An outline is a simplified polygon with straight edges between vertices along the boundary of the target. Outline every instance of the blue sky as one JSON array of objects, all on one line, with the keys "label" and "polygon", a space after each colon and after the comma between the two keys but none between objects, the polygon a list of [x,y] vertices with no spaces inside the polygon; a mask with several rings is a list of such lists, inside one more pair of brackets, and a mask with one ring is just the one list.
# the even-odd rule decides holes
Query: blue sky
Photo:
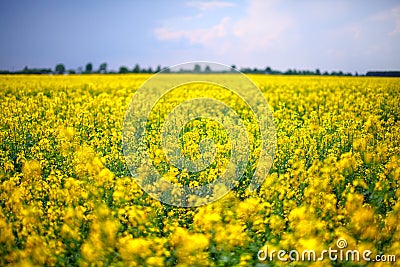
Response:
[{"label": "blue sky", "polygon": [[132,1],[126,0],[106,1],[102,0],[92,1],[58,1],[52,0],[30,1],[17,0],[0,2],[0,69],[20,70],[26,65],[30,67],[53,67],[58,63],[64,63],[67,68],[76,68],[90,62],[97,68],[100,63],[107,62],[110,69],[118,69],[122,64],[132,68],[137,62],[143,67],[168,66],[195,60],[208,60],[228,65],[235,64],[239,67],[254,67],[263,68],[268,65],[275,69],[285,70],[289,68],[304,69],[339,70],[364,73],[368,70],[400,69],[400,1],[327,1],[308,0],[298,1],[291,0],[271,1],[227,1],[223,0],[197,1]]}]

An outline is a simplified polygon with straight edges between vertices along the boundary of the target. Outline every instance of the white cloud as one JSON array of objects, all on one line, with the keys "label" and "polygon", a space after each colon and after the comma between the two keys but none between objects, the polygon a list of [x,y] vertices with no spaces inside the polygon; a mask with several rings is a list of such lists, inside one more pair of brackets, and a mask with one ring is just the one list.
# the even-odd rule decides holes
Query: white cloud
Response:
[{"label": "white cloud", "polygon": [[[398,68],[399,56],[398,41],[400,37],[400,5],[378,11],[375,16],[373,7],[368,6],[367,10],[351,15],[358,6],[349,2],[344,2],[338,7],[332,4],[317,4],[313,2],[307,2],[302,4],[268,0],[249,0],[240,17],[235,17],[235,13],[220,13],[221,19],[210,26],[205,26],[210,24],[208,13],[203,11],[204,17],[196,19],[192,24],[183,20],[155,29],[156,38],[163,41],[182,41],[176,51],[186,49],[187,53],[176,52],[177,57],[189,56],[195,60],[199,57],[225,62],[261,67],[266,65],[283,70],[290,68],[309,69],[318,68],[332,70],[341,69],[345,71],[364,71],[368,69],[377,67],[386,68]],[[326,8],[322,12],[321,7]]]},{"label": "white cloud", "polygon": [[231,2],[219,1],[189,1],[191,2],[187,2],[186,5],[196,8],[203,11],[213,10],[216,9],[230,7],[236,6],[236,4]]},{"label": "white cloud", "polygon": [[400,32],[400,6],[397,7],[393,9],[392,10],[393,15],[394,15],[396,26],[393,32],[391,33],[395,34],[399,34]]},{"label": "white cloud", "polygon": [[[186,40],[191,44],[198,44],[208,49],[210,53],[231,55],[242,54],[252,55],[261,49],[271,49],[271,48],[285,45],[281,43],[282,37],[287,29],[293,24],[291,18],[284,14],[276,12],[274,5],[274,1],[261,1],[252,0],[246,11],[245,16],[237,21],[233,21],[231,17],[224,17],[216,24],[207,28],[203,28],[184,30],[168,27],[162,27],[155,29],[154,33],[159,40],[169,41],[178,40]],[[219,5],[227,2],[200,2],[203,3],[219,3]]]},{"label": "white cloud", "polygon": [[389,17],[390,21],[391,19],[394,25],[394,29],[388,34],[393,35],[395,35],[400,34],[400,6],[398,6],[393,8],[390,10]]},{"label": "white cloud", "polygon": [[203,28],[188,30],[175,30],[167,27],[163,27],[155,29],[155,33],[157,38],[161,40],[167,40],[167,41],[184,39],[188,40],[190,44],[200,44],[204,46],[209,46],[216,42],[217,40],[222,38],[226,36],[228,32],[228,28],[230,23],[230,17],[225,17],[216,25],[215,25],[210,28]]},{"label": "white cloud", "polygon": [[288,29],[294,24],[291,17],[282,12],[277,12],[275,5],[275,1],[266,1],[252,0],[246,12],[246,16],[241,19],[234,24],[234,35],[239,39],[246,50],[252,51],[269,48],[278,44],[283,45],[280,41],[284,39],[283,36]]},{"label": "white cloud", "polygon": [[358,19],[344,24],[340,26],[335,26],[322,37],[323,43],[319,46],[323,49],[320,57],[323,62],[342,69],[355,70],[363,72],[373,69],[396,69],[399,65],[399,48],[398,43],[400,36],[400,7],[393,7],[388,9],[379,11],[375,13],[371,10],[371,14],[360,14]]},{"label": "white cloud", "polygon": [[397,7],[392,9],[392,14],[393,14],[396,25],[396,26],[393,32],[391,33],[394,34],[399,34],[400,32],[400,6]]},{"label": "white cloud", "polygon": [[391,24],[391,28],[390,32],[387,33],[390,35],[396,35],[400,33],[400,6],[396,6],[392,8],[387,10],[382,11],[370,17],[369,18],[370,21],[375,22],[386,22]]}]

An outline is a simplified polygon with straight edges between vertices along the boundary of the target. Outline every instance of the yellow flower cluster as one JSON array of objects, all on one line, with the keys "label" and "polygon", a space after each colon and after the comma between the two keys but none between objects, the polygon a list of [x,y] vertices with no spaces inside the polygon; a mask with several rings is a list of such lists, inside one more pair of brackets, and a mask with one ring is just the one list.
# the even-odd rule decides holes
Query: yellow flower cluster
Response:
[{"label": "yellow flower cluster", "polygon": [[[347,241],[349,249],[370,250],[375,254],[400,255],[400,80],[396,78],[342,77],[298,77],[255,75],[250,77],[263,93],[273,110],[277,133],[277,148],[273,165],[265,181],[258,191],[250,193],[246,188],[260,153],[259,135],[252,113],[226,89],[213,96],[236,110],[248,132],[251,148],[245,176],[235,189],[216,202],[195,208],[179,208],[163,204],[146,194],[130,175],[122,150],[122,131],[124,116],[132,95],[150,75],[137,75],[0,76],[0,146],[0,266],[72,265],[87,266],[262,266],[276,266],[294,264],[289,261],[261,262],[256,255],[264,247],[300,251],[310,249],[317,251],[335,247],[339,237]],[[158,102],[150,116],[147,127],[150,133],[146,138],[152,162],[167,181],[193,187],[216,180],[226,168],[230,159],[232,142],[221,125],[205,118],[194,120],[187,124],[180,137],[183,155],[194,160],[201,158],[201,139],[213,139],[216,149],[215,158],[209,168],[197,173],[177,169],[168,162],[161,145],[160,127],[174,107],[186,99],[208,96],[196,89],[178,88],[168,98]],[[325,261],[300,263],[305,265],[336,266],[347,263]]]}]

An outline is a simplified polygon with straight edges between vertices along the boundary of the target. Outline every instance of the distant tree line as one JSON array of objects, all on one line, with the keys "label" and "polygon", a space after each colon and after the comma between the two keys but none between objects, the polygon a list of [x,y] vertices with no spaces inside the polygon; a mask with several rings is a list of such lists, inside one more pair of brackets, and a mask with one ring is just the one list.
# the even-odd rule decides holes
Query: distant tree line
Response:
[{"label": "distant tree line", "polygon": [[[344,76],[353,76],[353,75],[353,74],[349,72],[345,73],[342,71],[335,71],[329,72],[327,71],[321,72],[320,69],[310,70],[303,70],[289,69],[285,71],[283,71],[275,70],[270,67],[266,67],[265,69],[251,68],[243,68],[239,70],[244,73],[265,74],[270,74],[291,75],[323,75]],[[359,76],[358,75],[357,71],[354,75]],[[236,67],[233,64],[232,67]]]},{"label": "distant tree line", "polygon": [[102,74],[113,74],[118,73],[122,74],[129,73],[156,73],[161,71],[162,69],[160,65],[154,70],[151,67],[147,68],[141,68],[138,63],[132,68],[125,66],[121,66],[118,71],[108,70],[108,66],[105,62],[101,64],[97,67],[99,68],[95,69],[92,63],[87,63],[84,68],[80,67],[77,69],[67,69],[64,64],[57,64],[53,70],[49,68],[32,68],[24,67],[24,69],[15,71],[0,70],[0,74],[95,74],[93,73]]},{"label": "distant tree line", "polygon": [[[46,68],[29,68],[26,66],[23,70],[14,71],[0,70],[0,74],[90,74],[94,73],[103,74],[113,74],[117,73],[121,74],[136,73],[157,73],[162,70],[167,71],[170,69],[162,68],[159,64],[154,70],[152,67],[144,68],[137,64],[130,68],[127,66],[120,66],[118,71],[108,70],[108,66],[106,62],[102,63],[95,69],[92,63],[88,62],[85,66],[85,68],[80,67],[77,69],[67,69],[64,64],[61,63],[56,65],[54,69]],[[250,74],[269,74],[292,75],[321,75],[344,76],[359,76],[357,72],[353,74],[349,72],[345,73],[342,71],[334,71],[330,72],[326,71],[322,72],[318,69],[312,70],[303,70],[289,69],[285,71],[274,70],[270,67],[263,68],[243,68],[237,69],[235,65],[231,65],[231,68],[239,70],[243,73]],[[216,73],[227,72],[225,71],[220,71],[212,70],[209,66],[205,66],[203,70],[199,64],[195,64],[193,69],[181,69],[177,72],[184,73]],[[400,71],[370,71],[365,74],[368,76],[400,77]]]},{"label": "distant tree line", "polygon": [[33,68],[31,69],[26,66],[24,69],[15,71],[1,70],[0,69],[0,74],[51,74],[54,72],[49,68]]},{"label": "distant tree line", "polygon": [[366,76],[373,76],[390,77],[400,77],[400,71],[368,71],[366,74]]}]

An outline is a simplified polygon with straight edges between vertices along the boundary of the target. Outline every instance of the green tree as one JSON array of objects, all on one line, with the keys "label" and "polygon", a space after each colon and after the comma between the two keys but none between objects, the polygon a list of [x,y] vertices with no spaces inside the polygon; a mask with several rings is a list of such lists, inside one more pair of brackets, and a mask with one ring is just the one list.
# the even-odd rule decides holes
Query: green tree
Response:
[{"label": "green tree", "polygon": [[85,73],[92,73],[93,69],[93,64],[91,63],[87,63],[85,69]]},{"label": "green tree", "polygon": [[209,65],[208,64],[205,68],[205,72],[208,73],[212,72],[211,71],[211,69]]},{"label": "green tree", "polygon": [[140,73],[141,70],[139,64],[136,64],[133,69],[133,73]]},{"label": "green tree", "polygon": [[125,66],[121,66],[119,69],[119,73],[122,74],[124,74],[129,73],[129,69]]},{"label": "green tree", "polygon": [[64,74],[66,70],[64,64],[57,64],[55,68],[55,73],[58,74]]},{"label": "green tree", "polygon": [[193,72],[194,71],[196,73],[200,73],[201,71],[201,66],[199,64],[195,64]]},{"label": "green tree", "polygon": [[107,63],[103,62],[105,63],[100,64],[99,69],[99,71],[97,72],[102,73],[107,73]]}]

